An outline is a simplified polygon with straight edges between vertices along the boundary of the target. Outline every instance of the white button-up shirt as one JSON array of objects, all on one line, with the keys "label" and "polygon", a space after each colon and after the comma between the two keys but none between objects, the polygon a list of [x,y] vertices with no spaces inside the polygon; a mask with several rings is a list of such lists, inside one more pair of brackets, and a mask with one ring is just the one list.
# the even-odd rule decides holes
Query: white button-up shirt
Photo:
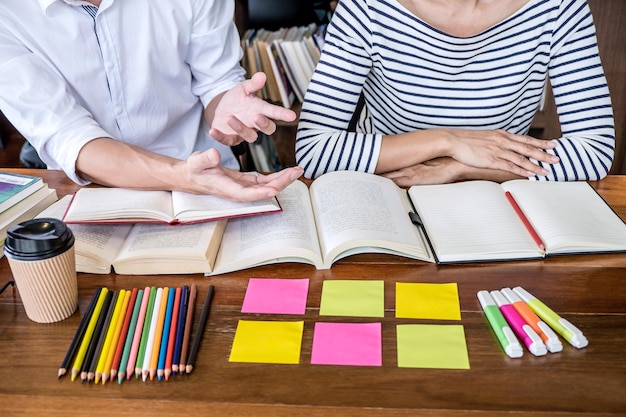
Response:
[{"label": "white button-up shirt", "polygon": [[236,28],[233,22],[233,1],[226,0],[103,0],[99,8],[88,11],[89,2],[67,0],[20,0],[0,2],[0,109],[21,133],[34,145],[43,161],[52,169],[62,169],[76,182],[86,184],[76,173],[75,162],[82,145],[98,137],[111,137],[164,155],[184,159],[196,150],[219,148],[224,165],[237,169],[238,165],[229,147],[220,144],[209,137],[202,118],[203,109],[216,95],[243,81],[244,73],[239,64],[242,53]]}]

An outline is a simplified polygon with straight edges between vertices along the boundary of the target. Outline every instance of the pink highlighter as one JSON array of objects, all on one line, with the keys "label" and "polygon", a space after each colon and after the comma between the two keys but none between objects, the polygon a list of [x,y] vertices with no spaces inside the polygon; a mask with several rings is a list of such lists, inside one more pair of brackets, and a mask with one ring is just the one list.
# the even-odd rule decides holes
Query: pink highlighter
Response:
[{"label": "pink highlighter", "polygon": [[501,293],[499,290],[490,291],[491,296],[498,306],[503,315],[515,333],[534,356],[542,356],[547,354],[547,349],[545,344],[536,332],[525,321],[515,309]]}]

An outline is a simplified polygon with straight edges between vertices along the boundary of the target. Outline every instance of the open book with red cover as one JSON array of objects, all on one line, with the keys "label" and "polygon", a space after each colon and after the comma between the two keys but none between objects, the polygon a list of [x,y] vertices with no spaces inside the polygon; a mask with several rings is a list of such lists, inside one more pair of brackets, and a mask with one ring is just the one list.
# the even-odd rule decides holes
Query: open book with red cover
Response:
[{"label": "open book with red cover", "polygon": [[221,219],[282,211],[276,197],[253,202],[236,202],[210,195],[199,195],[181,192],[159,191],[146,191],[118,188],[82,188],[74,194],[70,204],[63,217],[65,223],[167,223],[172,225],[179,224],[203,222]]}]

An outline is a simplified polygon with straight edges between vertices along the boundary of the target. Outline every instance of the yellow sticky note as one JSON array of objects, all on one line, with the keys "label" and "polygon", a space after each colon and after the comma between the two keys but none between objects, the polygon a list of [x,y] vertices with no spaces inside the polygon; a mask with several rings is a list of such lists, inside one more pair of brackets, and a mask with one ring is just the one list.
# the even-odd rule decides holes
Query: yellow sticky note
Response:
[{"label": "yellow sticky note", "polygon": [[443,325],[411,324],[409,325],[397,325],[397,345],[398,367],[407,368],[432,368],[455,369],[470,369],[470,367],[463,325]]},{"label": "yellow sticky note", "polygon": [[328,280],[323,282],[322,292],[319,315],[328,316],[380,317],[384,317],[384,281],[380,280]]},{"label": "yellow sticky note", "polygon": [[286,322],[278,321],[258,321],[240,320],[237,327],[229,360],[231,362],[271,363],[290,364],[299,364],[300,356],[304,323],[303,321]]},{"label": "yellow sticky note", "polygon": [[427,319],[450,320],[461,320],[457,283],[440,284],[424,283],[396,283],[396,317],[401,318],[414,318]]}]

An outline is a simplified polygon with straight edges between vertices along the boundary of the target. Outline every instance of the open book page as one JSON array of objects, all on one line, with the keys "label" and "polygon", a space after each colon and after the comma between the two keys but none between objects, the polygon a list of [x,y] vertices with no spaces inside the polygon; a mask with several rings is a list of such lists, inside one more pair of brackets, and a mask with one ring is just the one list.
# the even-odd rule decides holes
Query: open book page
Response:
[{"label": "open book page", "polygon": [[506,198],[504,190],[498,183],[486,181],[471,181],[451,184],[414,186],[409,189],[409,195],[423,223],[439,262],[453,262],[537,258],[544,255],[535,242]]},{"label": "open book page", "polygon": [[311,186],[310,194],[316,218],[321,249],[327,267],[337,260],[355,253],[369,252],[395,254],[422,260],[434,261],[427,244],[420,230],[411,223],[408,213],[411,209],[406,193],[389,179],[380,176],[350,171],[340,171],[326,174],[316,179]]},{"label": "open book page", "polygon": [[122,274],[169,274],[192,273],[207,273],[212,270],[214,261],[227,220],[218,220],[218,221],[198,223],[176,226],[157,224],[135,224],[122,246],[116,259],[113,264],[116,272]]},{"label": "open book page", "polygon": [[626,225],[587,182],[532,182],[521,180],[507,182],[501,185],[513,194],[518,204],[546,246],[547,253],[626,251]]},{"label": "open book page", "polygon": [[[67,224],[74,234],[75,240],[75,247],[76,267],[78,272],[102,274],[107,274],[111,272],[111,266],[122,244],[132,228],[131,224],[110,225],[104,224],[83,225],[81,224]],[[36,217],[43,217],[62,218],[71,200],[72,196],[67,195],[58,201],[50,206]]]},{"label": "open book page", "polygon": [[171,197],[171,193],[166,191],[143,191],[119,188],[81,188],[75,195],[64,217],[65,222],[79,222],[121,220],[130,221],[151,219],[157,221],[170,221],[173,217]]},{"label": "open book page", "polygon": [[172,204],[175,218],[180,221],[189,222],[200,221],[206,219],[208,214],[213,218],[217,219],[227,217],[234,217],[260,213],[280,211],[281,208],[276,198],[271,198],[250,202],[237,202],[211,195],[201,195],[179,192],[172,192]]},{"label": "open book page", "polygon": [[319,270],[323,267],[319,247],[316,229],[307,186],[302,181],[295,181],[279,193],[278,197],[282,207],[282,212],[250,217],[242,217],[229,220],[223,236],[220,249],[215,263],[214,274],[218,274],[243,269],[257,265],[291,261],[314,264]]}]

